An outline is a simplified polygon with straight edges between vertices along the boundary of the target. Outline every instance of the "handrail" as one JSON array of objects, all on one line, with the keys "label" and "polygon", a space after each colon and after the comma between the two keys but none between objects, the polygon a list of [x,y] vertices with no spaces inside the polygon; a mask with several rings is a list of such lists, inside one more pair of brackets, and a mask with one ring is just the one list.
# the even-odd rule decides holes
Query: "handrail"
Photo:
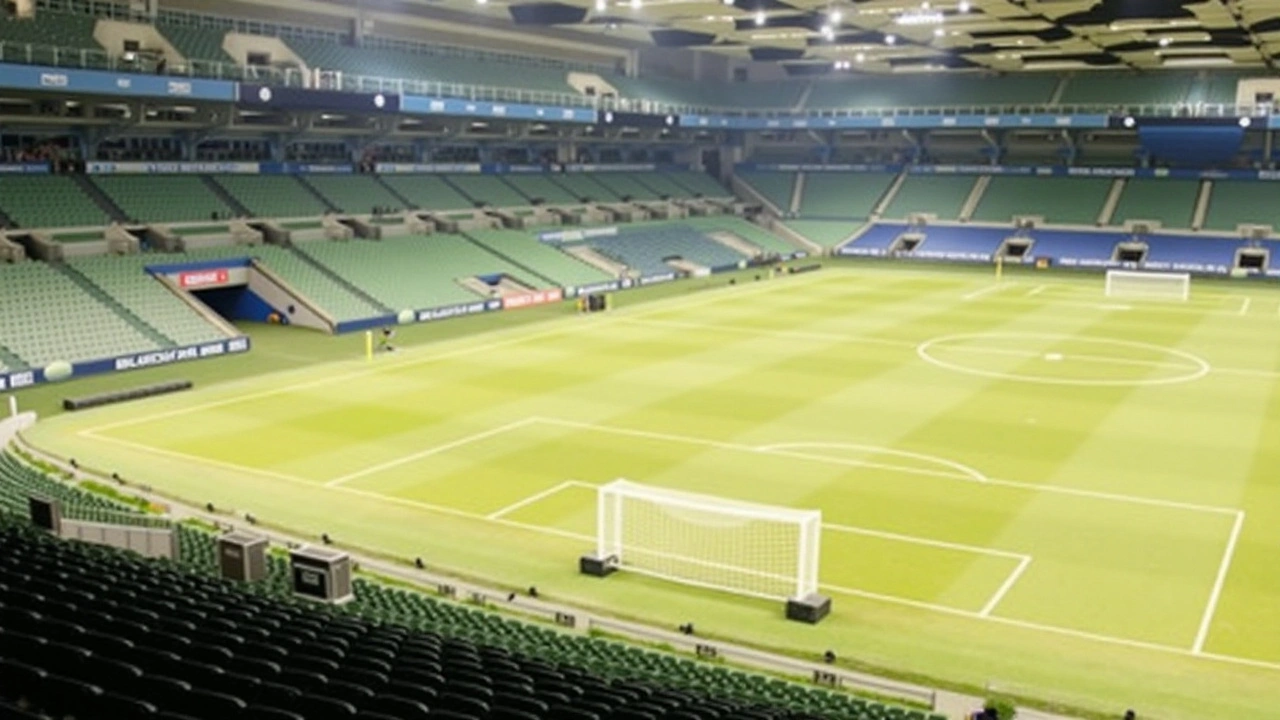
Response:
[{"label": "handrail", "polygon": [[[641,98],[622,98],[422,79],[371,76],[334,71],[323,75],[319,88],[352,92],[380,92],[454,98],[480,102],[507,102],[679,115],[690,114],[796,121],[816,119],[929,117],[971,115],[1071,115],[1090,114],[1204,118],[1262,117],[1274,113],[1271,105],[1238,105],[1227,103],[1120,104],[1043,104],[900,106],[795,109],[681,104]],[[138,62],[100,50],[0,41],[0,62],[127,72],[155,72]],[[234,81],[250,81],[294,87],[316,87],[309,76],[296,68],[278,68],[190,58],[186,63],[166,66],[163,75]]]}]

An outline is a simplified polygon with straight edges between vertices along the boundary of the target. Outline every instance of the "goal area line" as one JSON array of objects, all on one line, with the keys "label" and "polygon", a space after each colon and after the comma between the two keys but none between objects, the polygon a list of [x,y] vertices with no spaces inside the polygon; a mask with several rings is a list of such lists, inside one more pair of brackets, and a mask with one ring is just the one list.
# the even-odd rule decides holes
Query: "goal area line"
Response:
[{"label": "goal area line", "polygon": [[[981,548],[849,526],[824,524],[824,530],[872,535],[919,544],[962,550],[1019,561],[1004,582],[979,611],[825,583],[820,584],[821,590],[842,595],[1009,626],[1110,644],[1194,657],[1214,661],[1280,671],[1280,663],[1203,651],[1204,637],[1197,637],[1194,648],[1108,635],[996,615],[995,610],[1032,562],[1032,556],[990,548]],[[91,431],[79,431],[80,437],[182,462],[221,468],[233,472],[281,481],[318,492],[336,492],[371,500],[473,521],[486,522],[591,545],[596,537],[548,526],[515,521],[507,517],[518,510],[576,487],[586,489],[599,486],[571,479],[488,513],[477,513],[342,485],[325,486],[325,480],[311,479],[170,450]],[[533,416],[446,443],[438,449],[443,452],[446,445],[460,447],[476,440],[495,438],[509,432],[541,424],[692,444],[744,452],[769,453],[768,446],[759,447],[693,437],[538,416]],[[1066,494],[1101,500],[1231,516],[1233,520],[1243,513],[1237,509],[1015,481],[987,478],[990,484],[1029,491]],[[776,455],[831,464],[861,466],[876,465],[849,459],[806,454],[802,456],[782,450]],[[1222,588],[1216,583],[1201,629],[1207,633]],[[904,465],[885,468],[916,475],[935,476],[943,474],[935,470]],[[952,478],[973,485],[973,476],[954,471]],[[1233,548],[1228,548],[1218,580],[1224,577]],[[430,448],[414,455],[432,452]]]}]

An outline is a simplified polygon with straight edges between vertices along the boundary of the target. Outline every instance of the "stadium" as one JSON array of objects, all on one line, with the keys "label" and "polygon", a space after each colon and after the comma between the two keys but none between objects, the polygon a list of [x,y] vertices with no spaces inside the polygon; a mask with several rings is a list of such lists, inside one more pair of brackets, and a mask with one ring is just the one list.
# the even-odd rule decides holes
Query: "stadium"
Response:
[{"label": "stadium", "polygon": [[1279,1],[1258,0],[7,0],[0,24],[0,718],[136,720],[994,720],[1280,718],[1280,290]]}]

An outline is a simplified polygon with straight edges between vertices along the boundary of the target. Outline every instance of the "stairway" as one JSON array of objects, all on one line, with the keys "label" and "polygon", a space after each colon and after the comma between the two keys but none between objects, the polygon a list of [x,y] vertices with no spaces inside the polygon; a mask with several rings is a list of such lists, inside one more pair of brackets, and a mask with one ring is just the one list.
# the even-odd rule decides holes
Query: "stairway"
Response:
[{"label": "stairway", "polygon": [[237,216],[246,218],[254,216],[252,212],[227,191],[210,176],[201,174],[200,178],[203,183],[210,192],[221,200],[234,211]]},{"label": "stairway", "polygon": [[302,175],[294,175],[294,179],[305,188],[325,206],[331,211],[336,212],[343,212],[343,210],[335,205],[316,188]]},{"label": "stairway", "polygon": [[513,265],[521,269],[548,286],[555,287],[561,285],[557,281],[536,271],[521,263],[516,259],[497,250],[489,246],[464,232],[460,236],[480,249]]},{"label": "stairway", "polygon": [[374,307],[389,313],[396,312],[325,265],[292,244],[288,250],[304,262],[352,294],[360,298]]},{"label": "stairway", "polygon": [[173,348],[179,346],[176,342],[161,333],[73,267],[65,263],[59,262],[49,264],[59,270],[93,298],[109,308],[159,347],[164,348]]},{"label": "stairway", "polygon": [[413,203],[407,198],[401,194],[389,183],[385,182],[380,175],[374,175],[373,177],[380,186],[397,199],[401,203],[401,207],[407,209],[419,209],[417,205]]},{"label": "stairway", "polygon": [[0,342],[0,366],[10,371],[24,369],[30,366],[28,363]]},{"label": "stairway", "polygon": [[74,174],[69,175],[85,195],[92,199],[105,214],[114,221],[125,223],[132,222],[131,218],[107,195],[85,175]]}]

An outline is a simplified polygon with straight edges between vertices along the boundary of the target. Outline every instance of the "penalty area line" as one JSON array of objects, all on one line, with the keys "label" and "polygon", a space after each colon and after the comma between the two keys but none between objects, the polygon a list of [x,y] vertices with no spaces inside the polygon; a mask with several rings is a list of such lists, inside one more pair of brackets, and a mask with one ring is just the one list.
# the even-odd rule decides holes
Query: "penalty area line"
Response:
[{"label": "penalty area line", "polygon": [[960,297],[965,302],[976,300],[987,295],[1007,287],[1005,284],[995,284],[970,292]]},{"label": "penalty area line", "polygon": [[485,516],[489,520],[496,520],[525,507],[541,501],[572,487],[596,487],[587,483],[575,480],[568,480],[516,502],[506,506]]},{"label": "penalty area line", "polygon": [[1202,654],[1231,565],[1236,547],[1245,521],[1245,511],[1238,511],[1212,588],[1191,652],[1197,655]]},{"label": "penalty area line", "polygon": [[979,613],[980,618],[988,618],[1020,578],[1032,561],[1032,556],[1023,556],[1019,563],[1004,582]]}]

